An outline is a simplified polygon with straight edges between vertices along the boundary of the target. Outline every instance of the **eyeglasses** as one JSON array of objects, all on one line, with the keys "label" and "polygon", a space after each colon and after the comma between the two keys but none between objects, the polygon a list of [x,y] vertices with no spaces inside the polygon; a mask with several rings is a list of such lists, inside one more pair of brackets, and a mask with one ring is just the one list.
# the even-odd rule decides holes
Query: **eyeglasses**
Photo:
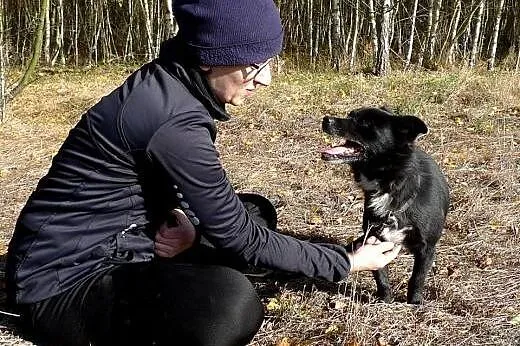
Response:
[{"label": "eyeglasses", "polygon": [[[269,59],[263,63],[259,64],[250,64],[249,67],[251,67],[253,70],[246,74],[245,82],[247,82],[255,79],[261,72],[263,70],[267,67],[268,67],[272,59],[271,57],[270,59]],[[249,77],[249,73],[250,74],[253,73],[251,77]]]}]

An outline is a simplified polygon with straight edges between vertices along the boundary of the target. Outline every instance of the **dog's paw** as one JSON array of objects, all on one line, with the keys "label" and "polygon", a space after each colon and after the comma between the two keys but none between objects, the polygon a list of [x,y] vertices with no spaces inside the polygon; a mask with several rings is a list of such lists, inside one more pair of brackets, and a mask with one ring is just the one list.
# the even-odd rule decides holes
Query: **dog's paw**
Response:
[{"label": "dog's paw", "polygon": [[423,299],[421,295],[412,295],[407,297],[407,303],[413,305],[420,305],[423,303]]}]

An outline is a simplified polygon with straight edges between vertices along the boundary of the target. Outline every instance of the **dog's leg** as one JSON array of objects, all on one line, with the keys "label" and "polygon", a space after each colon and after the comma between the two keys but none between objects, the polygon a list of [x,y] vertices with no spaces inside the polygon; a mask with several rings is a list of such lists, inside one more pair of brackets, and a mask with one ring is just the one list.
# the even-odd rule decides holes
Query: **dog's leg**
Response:
[{"label": "dog's leg", "polygon": [[414,261],[413,272],[408,284],[407,301],[410,304],[422,304],[422,294],[426,278],[432,266],[434,258],[434,246],[426,246],[414,253]]},{"label": "dog's leg", "polygon": [[387,303],[390,303],[393,299],[392,293],[389,281],[388,270],[387,266],[379,270],[372,271],[377,287],[377,294],[378,298]]}]

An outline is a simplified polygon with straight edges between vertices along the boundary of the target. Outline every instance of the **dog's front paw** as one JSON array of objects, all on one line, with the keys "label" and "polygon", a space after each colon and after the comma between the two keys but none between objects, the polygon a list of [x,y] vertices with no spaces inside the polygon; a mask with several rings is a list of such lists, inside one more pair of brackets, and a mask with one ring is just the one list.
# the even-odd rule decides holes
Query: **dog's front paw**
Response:
[{"label": "dog's front paw", "polygon": [[423,303],[423,299],[421,294],[411,294],[413,295],[408,295],[407,299],[407,303],[409,304],[416,305],[420,305]]}]

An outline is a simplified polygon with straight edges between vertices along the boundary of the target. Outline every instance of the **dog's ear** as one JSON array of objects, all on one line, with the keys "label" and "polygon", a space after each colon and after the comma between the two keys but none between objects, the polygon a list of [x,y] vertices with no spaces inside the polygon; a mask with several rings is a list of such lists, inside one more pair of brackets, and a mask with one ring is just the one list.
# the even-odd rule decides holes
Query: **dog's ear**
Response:
[{"label": "dog's ear", "polygon": [[398,127],[397,129],[399,134],[404,137],[403,139],[408,142],[413,142],[418,139],[425,135],[429,132],[427,125],[419,118],[415,116],[400,116],[396,119],[399,119],[398,123]]}]

